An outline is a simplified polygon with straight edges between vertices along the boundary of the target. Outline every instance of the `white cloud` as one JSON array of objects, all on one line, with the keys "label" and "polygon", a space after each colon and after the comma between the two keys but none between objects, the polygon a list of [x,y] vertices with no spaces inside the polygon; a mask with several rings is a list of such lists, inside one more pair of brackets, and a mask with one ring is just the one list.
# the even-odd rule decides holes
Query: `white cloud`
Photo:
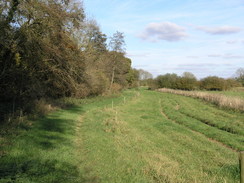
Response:
[{"label": "white cloud", "polygon": [[208,55],[208,57],[221,57],[223,55],[217,54],[212,54]]},{"label": "white cloud", "polygon": [[153,42],[161,40],[170,41],[177,41],[181,40],[186,37],[187,37],[187,35],[185,31],[185,28],[173,23],[169,22],[163,22],[159,23],[150,23],[145,29],[143,33],[138,36],[141,38],[141,39],[153,41]]},{"label": "white cloud", "polygon": [[222,54],[211,54],[207,56],[210,57],[217,57],[227,59],[239,59],[244,58],[243,56],[230,54],[220,55]]},{"label": "white cloud", "polygon": [[230,40],[225,42],[228,44],[235,44],[239,42],[235,40],[234,40]]},{"label": "white cloud", "polygon": [[223,56],[223,58],[228,59],[240,59],[244,58],[243,56],[237,55],[227,54]]},{"label": "white cloud", "polygon": [[227,26],[213,27],[200,26],[198,27],[197,28],[197,29],[205,32],[206,33],[214,35],[228,34],[232,34],[240,32],[242,29],[238,27]]},{"label": "white cloud", "polygon": [[187,56],[187,58],[196,59],[200,58],[198,57],[200,56]]}]

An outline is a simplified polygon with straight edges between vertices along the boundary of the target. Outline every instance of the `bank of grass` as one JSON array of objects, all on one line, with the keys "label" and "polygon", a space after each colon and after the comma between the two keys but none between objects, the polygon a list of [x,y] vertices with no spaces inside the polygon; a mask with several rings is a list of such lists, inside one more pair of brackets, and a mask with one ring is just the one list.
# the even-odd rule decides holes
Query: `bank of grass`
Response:
[{"label": "bank of grass", "polygon": [[[166,115],[164,110],[164,106],[170,106],[163,103],[167,94],[143,90],[126,90],[122,95],[111,98],[103,98],[89,99],[79,105],[66,110],[59,110],[43,118],[32,122],[31,128],[27,130],[22,129],[21,135],[15,137],[11,145],[4,145],[5,155],[1,157],[0,164],[0,182],[84,182],[94,183],[99,182],[115,183],[134,182],[146,183],[151,182],[201,182],[205,183],[239,182],[239,170],[237,153],[221,144],[211,140],[201,133],[197,133],[189,127],[176,122]],[[174,102],[179,100],[175,98],[172,102],[174,107]],[[231,115],[235,116],[239,114],[233,112]],[[219,112],[225,113],[225,111],[219,110]]]},{"label": "bank of grass", "polygon": [[[190,91],[176,90],[164,88],[163,88],[156,90],[158,91],[166,93],[168,93],[180,95],[191,97],[201,99],[214,104],[220,107],[224,108],[231,109],[244,112],[244,98],[240,97],[236,97],[238,96],[232,93],[234,92],[229,92],[229,95],[226,91],[225,95],[219,92],[215,93],[211,92],[195,91]],[[242,94],[241,95],[242,97]]]},{"label": "bank of grass", "polygon": [[231,148],[236,151],[240,151],[244,150],[244,145],[243,141],[244,137],[244,116],[242,113],[230,111],[226,111],[219,109],[214,106],[209,105],[205,103],[200,102],[195,99],[183,96],[169,94],[167,93],[163,93],[163,98],[161,102],[162,110],[167,116],[170,119],[177,123],[187,127],[197,132],[204,134],[205,136],[218,141]]}]

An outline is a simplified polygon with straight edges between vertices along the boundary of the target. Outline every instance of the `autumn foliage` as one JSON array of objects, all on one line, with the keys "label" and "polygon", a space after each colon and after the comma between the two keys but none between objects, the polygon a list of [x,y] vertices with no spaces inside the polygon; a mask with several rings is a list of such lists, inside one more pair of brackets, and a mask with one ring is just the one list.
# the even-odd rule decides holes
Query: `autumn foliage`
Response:
[{"label": "autumn foliage", "polygon": [[[131,60],[125,57],[124,46],[124,34],[117,32],[110,38],[101,32],[95,20],[87,20],[82,5],[79,1],[71,0],[50,0],[46,1],[32,0],[2,0],[0,3],[0,100],[1,104],[0,109],[0,117],[9,112],[13,113],[18,110],[22,110],[26,112],[32,110],[32,107],[27,107],[44,98],[50,98],[55,99],[63,97],[74,97],[81,98],[89,96],[98,95],[127,87],[133,85],[133,81],[137,79],[132,76]],[[110,47],[106,46],[109,39],[111,43]],[[120,48],[118,49],[109,49],[111,48]]]}]

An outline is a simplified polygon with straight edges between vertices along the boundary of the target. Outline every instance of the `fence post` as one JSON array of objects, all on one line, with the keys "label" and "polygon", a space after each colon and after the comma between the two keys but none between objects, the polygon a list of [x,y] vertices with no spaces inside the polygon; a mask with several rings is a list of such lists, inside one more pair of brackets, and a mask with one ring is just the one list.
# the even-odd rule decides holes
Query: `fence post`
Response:
[{"label": "fence post", "polygon": [[240,183],[244,183],[244,151],[241,151],[239,155],[240,170]]}]

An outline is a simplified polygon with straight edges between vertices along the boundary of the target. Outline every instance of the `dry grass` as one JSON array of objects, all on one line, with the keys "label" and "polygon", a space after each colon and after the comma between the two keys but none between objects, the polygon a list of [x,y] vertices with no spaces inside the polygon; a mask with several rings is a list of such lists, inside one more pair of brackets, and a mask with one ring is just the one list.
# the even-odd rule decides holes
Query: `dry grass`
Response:
[{"label": "dry grass", "polygon": [[163,154],[151,153],[152,154],[148,154],[144,157],[147,163],[147,165],[144,169],[144,174],[154,178],[154,182],[184,182],[184,180],[180,180],[180,177],[178,177],[179,167],[180,167],[178,162],[174,161],[166,156],[161,155]]},{"label": "dry grass", "polygon": [[227,96],[220,94],[215,94],[203,92],[195,91],[186,91],[169,89],[165,88],[158,89],[158,91],[162,92],[169,93],[186,96],[196,98],[202,99],[208,102],[210,102],[218,106],[222,107],[236,110],[240,111],[244,111],[244,100],[238,97],[233,97]]}]

